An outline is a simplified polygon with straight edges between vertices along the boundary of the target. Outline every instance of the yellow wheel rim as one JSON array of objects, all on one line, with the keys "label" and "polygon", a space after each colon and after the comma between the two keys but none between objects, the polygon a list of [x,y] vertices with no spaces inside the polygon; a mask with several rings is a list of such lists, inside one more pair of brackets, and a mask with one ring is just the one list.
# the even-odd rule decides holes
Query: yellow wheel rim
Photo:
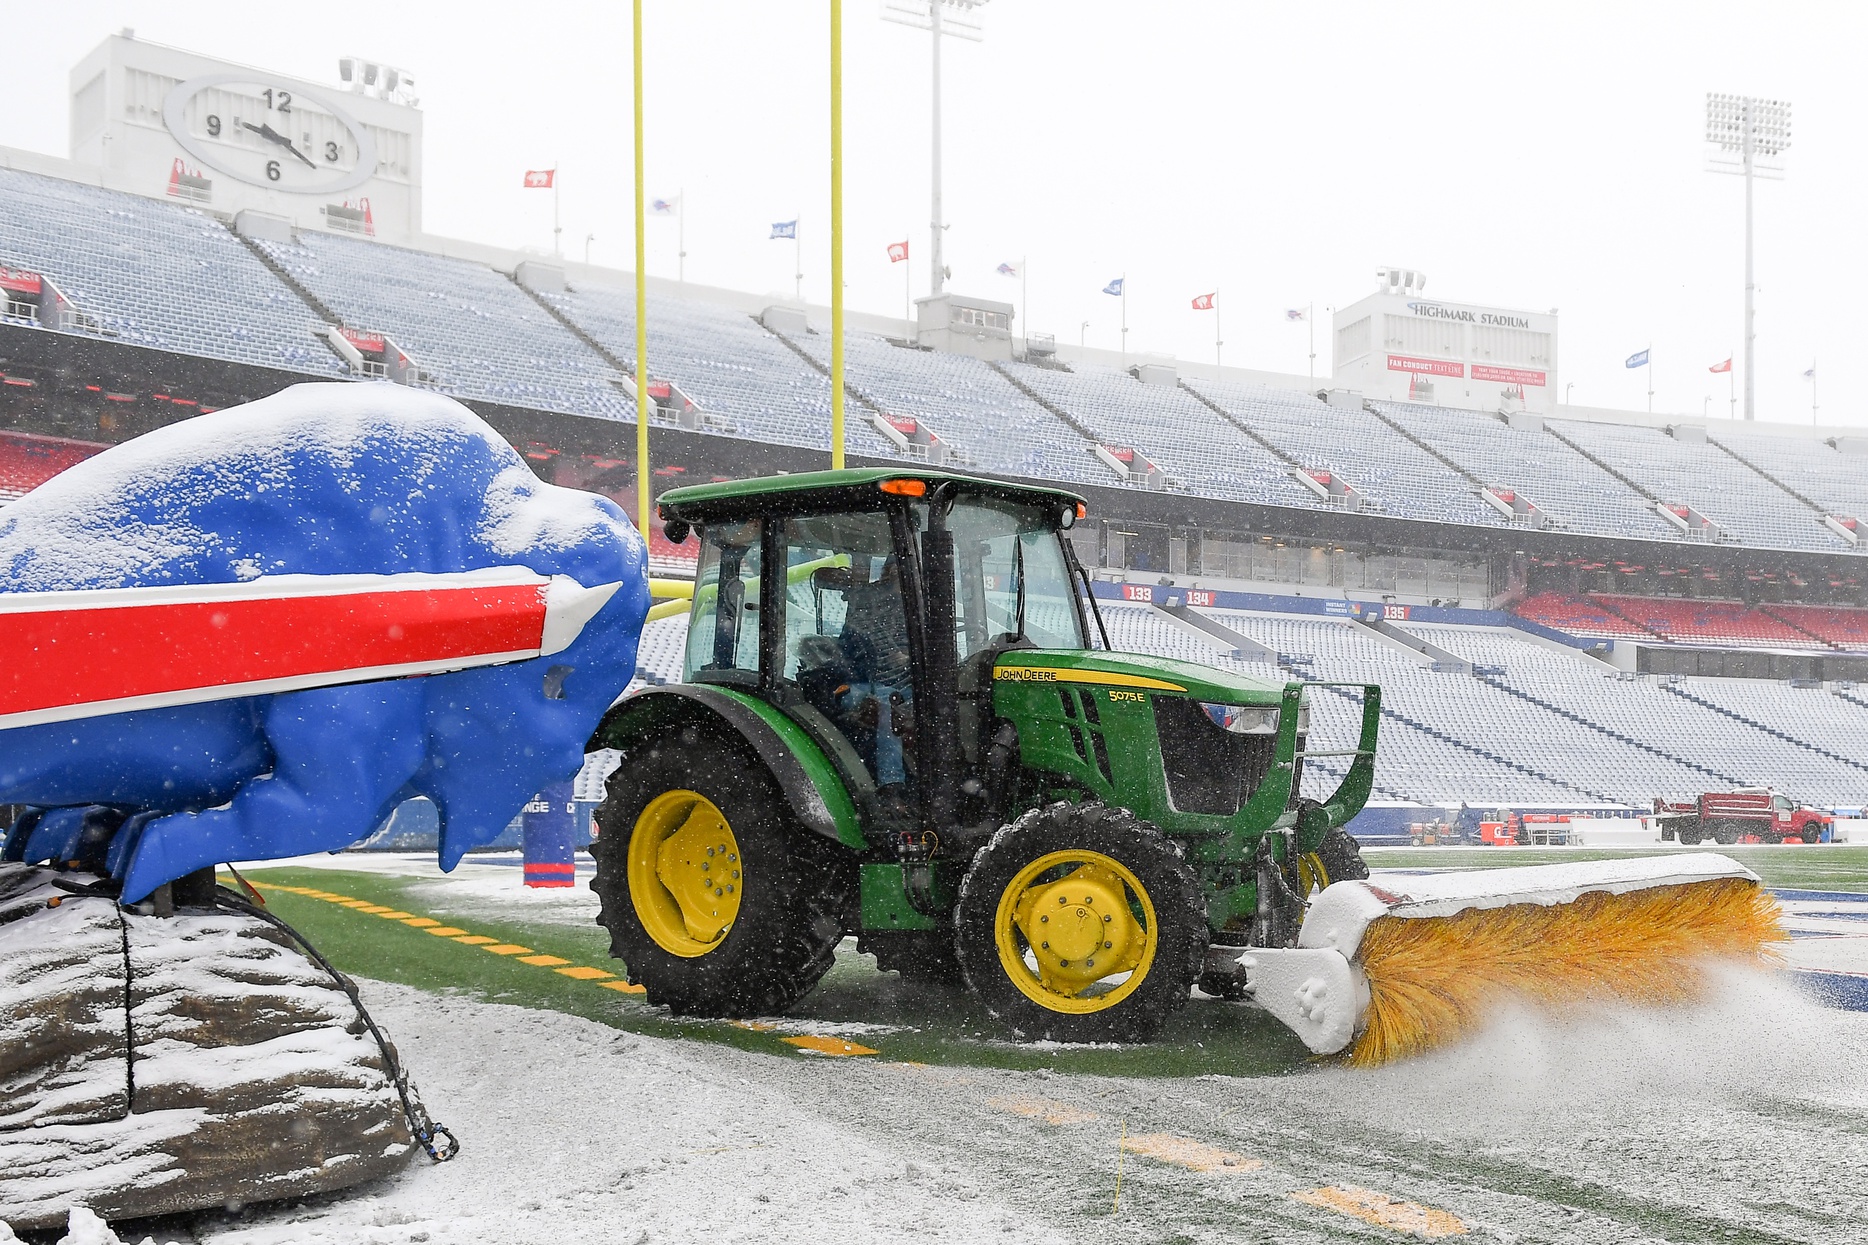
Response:
[{"label": "yellow wheel rim", "polygon": [[694,791],[675,788],[652,799],[637,818],[628,849],[628,884],[635,911],[648,935],[665,951],[688,959],[702,956],[720,945],[736,921],[744,891],[742,854],[725,817],[711,801]]},{"label": "yellow wheel rim", "polygon": [[1045,854],[1023,867],[1003,890],[995,913],[995,939],[1002,969],[1022,993],[1045,1009],[1066,1014],[1088,1014],[1116,1006],[1137,990],[1146,977],[1158,946],[1158,925],[1150,897],[1134,873],[1112,857],[1089,850],[1065,850]]},{"label": "yellow wheel rim", "polygon": [[1318,852],[1302,853],[1297,860],[1298,882],[1298,894],[1306,899],[1315,891],[1326,888],[1331,884],[1327,869]]}]

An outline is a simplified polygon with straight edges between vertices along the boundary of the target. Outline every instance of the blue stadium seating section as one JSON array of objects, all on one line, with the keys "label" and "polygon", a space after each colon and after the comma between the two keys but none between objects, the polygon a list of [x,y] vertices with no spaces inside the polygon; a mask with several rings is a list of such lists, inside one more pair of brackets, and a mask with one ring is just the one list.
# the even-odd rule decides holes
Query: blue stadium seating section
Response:
[{"label": "blue stadium seating section", "polygon": [[[648,355],[652,377],[672,380],[705,411],[724,420],[729,434],[756,440],[828,450],[830,411],[828,380],[746,313],[706,303],[655,296],[650,299]],[[588,283],[568,293],[544,296],[632,370],[636,363],[636,326],[633,291]],[[890,448],[879,434],[851,420],[845,443],[855,453],[884,457]]]},{"label": "blue stadium seating section", "polygon": [[[1868,519],[1868,468],[1828,446],[1751,431],[1716,432],[1707,446],[1677,441],[1658,428],[1551,420],[1548,432],[1514,430],[1494,415],[1400,403],[1332,407],[1313,396],[1226,380],[1172,387],[1145,385],[1126,373],[1084,364],[1074,372],[1009,363],[1002,371],[976,360],[899,346],[860,331],[846,336],[849,383],[886,412],[923,419],[967,464],[999,473],[1083,484],[1115,480],[1086,437],[1007,381],[1008,374],[1106,444],[1136,448],[1186,492],[1309,510],[1326,504],[1290,478],[1290,464],[1341,474],[1381,513],[1403,518],[1497,528],[1506,521],[1476,496],[1479,483],[1517,490],[1579,534],[1685,540],[1617,471],[1662,500],[1693,505],[1740,545],[1835,552],[1847,547],[1792,490],[1834,513]],[[129,343],[328,377],[345,375],[343,365],[311,332],[319,316],[214,217],[189,207],[17,171],[0,170],[0,263],[49,274],[105,332]],[[411,354],[437,389],[460,397],[607,419],[633,420],[632,384],[504,274],[478,262],[308,231],[294,244],[256,244],[353,328],[383,331]],[[695,300],[655,297],[650,324],[650,366],[700,403],[712,432],[818,449],[827,446],[829,338],[810,332],[789,343],[740,311]],[[544,298],[627,367],[633,367],[635,327],[631,292],[595,285]],[[851,403],[847,446],[858,456],[898,457],[893,444],[869,425],[863,404]],[[1252,432],[1248,437],[1195,398],[1198,393]],[[1572,439],[1611,472],[1552,434]]]},{"label": "blue stadium seating section", "polygon": [[601,356],[570,333],[507,277],[475,262],[306,230],[295,244],[258,243],[289,273],[354,328],[386,333],[449,395],[529,408],[616,419],[634,419],[627,384]]},{"label": "blue stadium seating section", "polygon": [[1831,515],[1853,517],[1868,523],[1868,455],[1841,452],[1822,441],[1796,439],[1752,433],[1728,433],[1723,431],[1713,434],[1712,439],[1818,505]]},{"label": "blue stadium seating section", "polygon": [[[957,449],[966,463],[1009,474],[1078,483],[1111,482],[1112,474],[1091,456],[1091,446],[1080,434],[1019,391],[992,367],[976,359],[895,345],[873,334],[847,333],[845,373],[852,384],[887,413],[923,421],[942,440]],[[826,367],[830,356],[830,337],[813,333],[795,342]]]},{"label": "blue stadium seating section", "polygon": [[1662,429],[1554,419],[1547,424],[1619,472],[1641,484],[1663,502],[1688,504],[1746,544],[1788,548],[1812,546],[1835,548],[1839,545],[1820,528],[1820,518],[1713,444],[1696,444],[1675,439]]},{"label": "blue stadium seating section", "polygon": [[1359,407],[1332,406],[1311,396],[1224,380],[1192,383],[1201,394],[1214,401],[1305,468],[1338,474],[1383,513],[1396,517],[1486,526],[1504,523],[1500,515],[1476,497],[1476,486]]},{"label": "blue stadium seating section", "polygon": [[311,333],[318,317],[216,219],[192,208],[19,171],[0,169],[0,265],[44,273],[109,335],[125,342],[181,353],[297,371],[328,379],[344,374],[342,363]]}]

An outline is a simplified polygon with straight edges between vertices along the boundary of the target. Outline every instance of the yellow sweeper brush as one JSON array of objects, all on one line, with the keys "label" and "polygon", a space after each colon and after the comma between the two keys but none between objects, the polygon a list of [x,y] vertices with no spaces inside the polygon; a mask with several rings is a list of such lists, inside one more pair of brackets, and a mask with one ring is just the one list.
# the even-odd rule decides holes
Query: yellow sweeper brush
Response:
[{"label": "yellow sweeper brush", "polygon": [[1552,1010],[1601,1000],[1674,1005],[1699,996],[1707,967],[1714,962],[1765,965],[1775,962],[1774,944],[1785,940],[1776,903],[1748,869],[1721,854],[1696,854],[1338,882],[1319,893],[1305,916],[1295,949],[1252,949],[1236,956],[1256,999],[1320,1053],[1346,1052],[1355,1066],[1374,1066],[1443,1045],[1476,1030],[1502,1007],[1525,1004]]}]

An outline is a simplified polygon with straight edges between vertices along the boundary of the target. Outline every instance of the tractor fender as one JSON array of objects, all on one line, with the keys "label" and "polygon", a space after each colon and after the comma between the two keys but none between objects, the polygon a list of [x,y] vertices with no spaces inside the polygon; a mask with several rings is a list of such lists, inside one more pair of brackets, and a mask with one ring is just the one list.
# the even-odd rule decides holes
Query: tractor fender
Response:
[{"label": "tractor fender", "polygon": [[626,754],[637,745],[663,737],[676,727],[701,723],[746,742],[776,782],[797,819],[807,830],[858,851],[867,847],[855,806],[841,777],[821,748],[793,721],[776,708],[738,690],[705,684],[674,684],[646,689],[618,702],[606,713],[586,745],[587,752],[613,747]]}]

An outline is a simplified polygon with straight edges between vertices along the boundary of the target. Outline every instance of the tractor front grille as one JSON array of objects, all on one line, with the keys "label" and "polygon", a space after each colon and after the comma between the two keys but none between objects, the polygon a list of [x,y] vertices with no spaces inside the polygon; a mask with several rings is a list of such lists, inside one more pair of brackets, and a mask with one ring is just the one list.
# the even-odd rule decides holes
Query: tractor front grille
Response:
[{"label": "tractor front grille", "polygon": [[1277,733],[1243,734],[1229,732],[1213,720],[1197,700],[1156,695],[1153,705],[1169,798],[1176,811],[1227,816],[1235,815],[1261,784],[1274,762]]}]

